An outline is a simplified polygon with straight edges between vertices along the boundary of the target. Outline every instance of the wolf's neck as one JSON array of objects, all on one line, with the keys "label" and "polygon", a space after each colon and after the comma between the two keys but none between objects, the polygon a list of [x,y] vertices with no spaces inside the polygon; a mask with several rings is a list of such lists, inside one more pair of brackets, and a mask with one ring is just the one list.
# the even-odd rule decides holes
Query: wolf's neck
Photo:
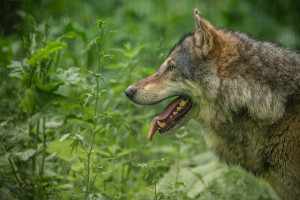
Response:
[{"label": "wolf's neck", "polygon": [[237,112],[233,112],[225,108],[220,104],[205,102],[206,106],[202,107],[201,111],[196,119],[201,125],[206,142],[210,149],[214,151],[219,157],[230,163],[241,165],[254,173],[260,174],[264,173],[263,164],[264,160],[260,160],[263,156],[259,155],[263,152],[263,145],[267,136],[266,131],[268,126],[266,126],[259,124],[250,117],[248,112],[246,109],[242,109]]}]

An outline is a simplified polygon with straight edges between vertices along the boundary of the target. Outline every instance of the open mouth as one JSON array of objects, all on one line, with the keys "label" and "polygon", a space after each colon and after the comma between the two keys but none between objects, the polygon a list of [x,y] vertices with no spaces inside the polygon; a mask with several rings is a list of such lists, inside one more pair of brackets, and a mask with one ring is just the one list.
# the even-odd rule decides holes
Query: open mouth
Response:
[{"label": "open mouth", "polygon": [[154,118],[151,124],[150,129],[148,135],[148,140],[152,141],[152,139],[156,131],[159,130],[160,133],[163,133],[172,129],[189,111],[192,107],[192,101],[187,97],[183,96],[179,96],[166,107],[162,114]]}]

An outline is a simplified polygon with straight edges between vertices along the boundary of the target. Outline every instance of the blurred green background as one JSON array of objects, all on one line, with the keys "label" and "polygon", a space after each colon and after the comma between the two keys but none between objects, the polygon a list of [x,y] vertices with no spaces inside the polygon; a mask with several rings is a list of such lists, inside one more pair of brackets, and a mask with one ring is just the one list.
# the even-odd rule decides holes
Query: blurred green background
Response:
[{"label": "blurred green background", "polygon": [[243,1],[235,0],[154,0],[150,1],[134,0],[51,0],[40,1],[36,0],[1,0],[0,5],[0,176],[0,198],[5,199],[218,199],[277,199],[264,180],[256,178],[238,166],[231,166],[215,157],[207,148],[201,133],[201,127],[193,121],[172,135],[167,136],[155,135],[152,143],[147,140],[147,133],[153,117],[159,114],[169,102],[165,102],[152,106],[141,106],[133,104],[124,95],[124,89],[136,81],[153,73],[167,56],[169,51],[182,35],[194,30],[193,8],[198,8],[204,17],[216,26],[247,33],[253,37],[275,42],[293,50],[300,50],[300,4],[295,0],[247,0]]}]

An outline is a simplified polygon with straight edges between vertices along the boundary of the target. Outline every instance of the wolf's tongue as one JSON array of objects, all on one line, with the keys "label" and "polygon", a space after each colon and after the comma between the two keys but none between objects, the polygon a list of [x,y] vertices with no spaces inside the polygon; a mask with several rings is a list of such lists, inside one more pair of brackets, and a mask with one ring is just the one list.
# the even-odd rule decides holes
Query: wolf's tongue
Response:
[{"label": "wolf's tongue", "polygon": [[182,99],[184,99],[184,97],[178,97],[178,98],[171,102],[165,109],[162,114],[154,118],[151,124],[150,129],[148,135],[148,140],[152,141],[152,139],[154,135],[158,128],[157,121],[165,120],[173,111],[177,106]]}]

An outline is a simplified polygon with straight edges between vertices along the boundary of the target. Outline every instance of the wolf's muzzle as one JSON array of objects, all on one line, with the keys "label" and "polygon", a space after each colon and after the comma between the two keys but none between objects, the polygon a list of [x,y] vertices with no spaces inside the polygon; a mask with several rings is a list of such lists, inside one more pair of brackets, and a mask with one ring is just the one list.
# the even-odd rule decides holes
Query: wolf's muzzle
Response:
[{"label": "wolf's muzzle", "polygon": [[136,89],[135,89],[130,86],[131,87],[129,87],[124,91],[126,96],[130,99],[132,100],[134,96],[135,92],[136,94]]}]

